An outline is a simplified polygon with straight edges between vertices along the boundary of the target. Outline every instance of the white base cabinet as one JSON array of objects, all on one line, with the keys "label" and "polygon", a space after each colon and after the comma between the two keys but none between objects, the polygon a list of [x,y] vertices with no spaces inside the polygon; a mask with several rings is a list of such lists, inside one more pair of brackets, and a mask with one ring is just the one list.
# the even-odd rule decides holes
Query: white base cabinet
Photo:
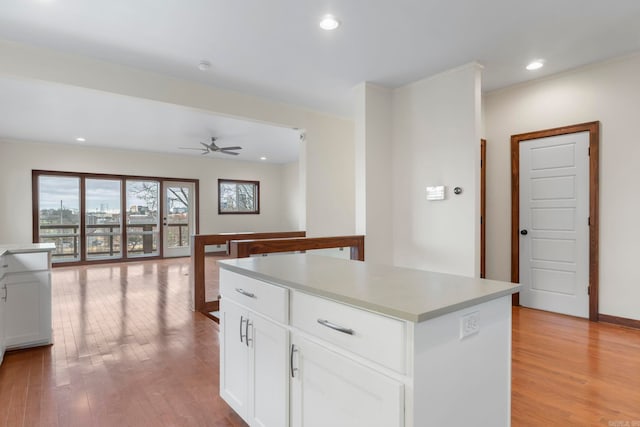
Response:
[{"label": "white base cabinet", "polygon": [[4,272],[6,269],[4,261],[4,256],[0,256],[0,364],[2,363],[6,346],[5,341],[5,328],[6,320],[5,320],[7,288],[4,278]]},{"label": "white base cabinet", "polygon": [[18,348],[23,348],[51,343],[51,297],[50,272],[38,272],[36,273],[23,273],[8,275],[6,285],[6,303],[5,314],[7,322],[5,328],[5,344],[7,349]]},{"label": "white base cabinet", "polygon": [[[279,287],[221,268],[221,396],[252,426],[331,427],[411,427],[485,425],[495,427],[510,426],[511,294],[475,304],[417,323],[392,317],[286,287]],[[262,314],[270,312],[282,321],[274,322]],[[276,305],[261,306],[261,301],[275,301]],[[471,323],[475,330],[470,332],[464,326]]]},{"label": "white base cabinet", "polygon": [[[223,296],[220,307],[221,340],[220,345],[220,393],[223,398],[250,426],[271,427],[285,427],[289,425],[288,385],[289,363],[288,356],[289,331],[282,325],[238,303],[252,303],[255,310],[261,310],[263,295],[260,291],[250,292],[244,288],[240,288],[245,294],[232,295],[221,286]],[[265,310],[273,308],[265,306]]]},{"label": "white base cabinet", "polygon": [[0,363],[6,350],[18,349],[50,344],[52,340],[51,317],[51,293],[50,252],[46,251],[19,253],[6,253],[1,257],[0,284]]}]

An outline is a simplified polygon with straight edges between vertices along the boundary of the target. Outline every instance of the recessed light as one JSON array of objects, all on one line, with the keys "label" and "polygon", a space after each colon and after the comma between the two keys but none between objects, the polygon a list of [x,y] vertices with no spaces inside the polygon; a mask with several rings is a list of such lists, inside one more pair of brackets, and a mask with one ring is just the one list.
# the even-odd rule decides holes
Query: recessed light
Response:
[{"label": "recessed light", "polygon": [[534,61],[533,61],[526,66],[526,69],[530,71],[536,70],[542,68],[544,65],[544,60],[536,60]]},{"label": "recessed light", "polygon": [[320,22],[319,25],[323,30],[329,31],[337,29],[340,25],[340,22],[332,15],[328,14],[323,17]]},{"label": "recessed light", "polygon": [[82,137],[77,137],[76,140],[78,142],[86,142],[86,139]]},{"label": "recessed light", "polygon": [[211,63],[210,61],[206,60],[201,60],[199,64],[198,65],[198,69],[202,71],[206,71],[210,69],[212,64]]},{"label": "recessed light", "polygon": [[259,160],[264,160],[262,161],[267,160],[267,157],[263,156],[259,158],[261,159]]}]

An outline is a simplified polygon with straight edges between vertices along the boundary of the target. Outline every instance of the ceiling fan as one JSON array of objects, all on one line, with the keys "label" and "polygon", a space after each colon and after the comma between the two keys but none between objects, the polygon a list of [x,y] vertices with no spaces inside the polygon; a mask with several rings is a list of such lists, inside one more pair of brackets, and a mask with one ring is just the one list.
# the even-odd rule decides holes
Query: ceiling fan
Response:
[{"label": "ceiling fan", "polygon": [[197,150],[202,151],[202,155],[208,154],[212,152],[218,152],[231,155],[238,155],[239,153],[233,150],[240,150],[243,148],[239,146],[224,147],[220,147],[215,144],[215,141],[219,138],[211,137],[211,143],[207,144],[202,142],[199,143],[204,147],[202,148],[180,147],[178,149]]}]

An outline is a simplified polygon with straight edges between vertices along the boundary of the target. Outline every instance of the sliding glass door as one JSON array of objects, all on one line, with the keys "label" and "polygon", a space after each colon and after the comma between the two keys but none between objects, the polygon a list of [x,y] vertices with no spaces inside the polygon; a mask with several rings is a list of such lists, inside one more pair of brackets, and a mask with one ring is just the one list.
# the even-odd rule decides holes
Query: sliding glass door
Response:
[{"label": "sliding glass door", "polygon": [[38,217],[37,221],[38,227],[39,241],[45,243],[54,243],[57,249],[52,253],[54,261],[72,262],[80,260],[80,177],[74,177],[50,175],[39,175],[35,181],[39,189],[37,200],[38,204]]},{"label": "sliding glass door", "polygon": [[197,232],[197,200],[198,180],[179,180],[164,178],[155,178],[45,171],[32,171],[33,189],[34,217],[34,242],[53,242],[56,246],[52,259],[54,263],[116,260],[121,259],[150,257],[190,256],[190,235]]}]

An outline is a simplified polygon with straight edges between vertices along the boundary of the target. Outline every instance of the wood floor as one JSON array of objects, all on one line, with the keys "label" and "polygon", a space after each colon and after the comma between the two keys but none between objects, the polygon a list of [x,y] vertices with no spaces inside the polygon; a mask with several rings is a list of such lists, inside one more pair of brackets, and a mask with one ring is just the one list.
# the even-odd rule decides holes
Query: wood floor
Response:
[{"label": "wood floor", "polygon": [[513,310],[512,408],[512,426],[591,426],[640,427],[640,331],[603,323],[595,323],[585,320],[518,307]]},{"label": "wood floor", "polygon": [[[218,326],[202,314],[190,312],[189,259],[180,259],[53,269],[53,309],[54,345],[44,348],[8,353],[0,370],[0,426],[242,426],[246,425],[218,398]],[[512,426],[640,426],[640,331],[519,308],[514,310]]]},{"label": "wood floor", "polygon": [[218,326],[211,319],[190,310],[189,259],[180,259],[54,269],[52,276],[54,346],[6,354],[4,363],[0,368],[0,426],[245,426],[243,422],[218,396]]}]

